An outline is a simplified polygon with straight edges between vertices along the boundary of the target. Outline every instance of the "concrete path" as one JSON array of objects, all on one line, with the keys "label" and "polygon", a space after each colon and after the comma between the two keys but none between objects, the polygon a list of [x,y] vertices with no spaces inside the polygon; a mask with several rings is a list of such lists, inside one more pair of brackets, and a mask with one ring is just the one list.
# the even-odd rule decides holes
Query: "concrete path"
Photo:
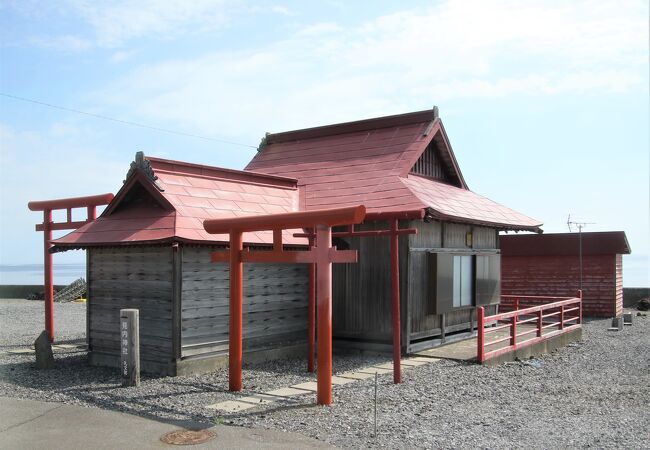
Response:
[{"label": "concrete path", "polygon": [[161,435],[181,428],[178,423],[165,423],[123,413],[92,408],[55,403],[0,397],[0,449],[46,449],[50,450],[67,449],[162,449],[166,448],[235,449],[257,449],[261,448],[278,449],[335,448],[329,445],[295,433],[289,433],[267,430],[224,426],[220,425],[211,427],[204,424],[184,424],[187,429],[208,429],[217,435],[206,443],[181,447],[160,442]]},{"label": "concrete path", "polygon": [[[315,394],[317,390],[317,383],[314,381],[309,381],[283,388],[277,389],[271,391],[244,396],[238,396],[238,394],[233,394],[233,399],[213,404],[207,405],[206,408],[228,413],[236,413],[262,406],[267,407],[272,407],[274,403],[282,402],[291,397],[309,394]],[[376,375],[393,374],[393,362],[387,363],[362,368],[355,371],[347,372],[332,376],[332,381],[333,387],[347,384],[374,377]],[[429,357],[416,356],[407,358],[401,360],[402,371],[415,367],[439,361],[437,358]]]},{"label": "concrete path", "polygon": [[[457,341],[414,353],[416,355],[461,361],[476,361],[477,355],[477,339],[475,335],[474,337]],[[491,351],[507,347],[511,344],[507,340],[494,344],[490,344],[490,342],[504,338],[510,335],[510,329],[501,329],[490,333],[490,328],[486,328],[486,350]],[[537,329],[535,325],[527,324],[518,324],[517,329],[518,338],[516,342],[521,343],[533,339],[537,336],[530,331]],[[549,330],[545,330],[544,335],[554,331],[554,327]],[[529,333],[522,336],[518,336],[524,333]]]}]

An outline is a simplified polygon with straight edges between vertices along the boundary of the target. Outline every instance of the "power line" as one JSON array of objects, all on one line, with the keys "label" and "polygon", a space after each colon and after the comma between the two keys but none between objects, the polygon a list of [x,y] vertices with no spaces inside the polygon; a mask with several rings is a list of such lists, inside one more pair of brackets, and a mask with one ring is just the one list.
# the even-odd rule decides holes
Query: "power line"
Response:
[{"label": "power line", "polygon": [[163,128],[115,118],[107,116],[52,104],[36,100],[0,92],[0,96],[48,107],[69,112],[80,114],[100,119],[111,121],[122,124],[143,128],[166,133],[195,138],[244,147],[257,149],[257,146],[250,145],[226,140],[209,137]]}]

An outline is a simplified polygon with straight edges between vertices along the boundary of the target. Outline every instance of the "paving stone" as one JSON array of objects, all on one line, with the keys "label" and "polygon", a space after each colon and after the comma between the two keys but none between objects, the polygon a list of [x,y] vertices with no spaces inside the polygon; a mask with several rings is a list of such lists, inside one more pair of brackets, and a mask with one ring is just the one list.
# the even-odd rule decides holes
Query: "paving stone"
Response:
[{"label": "paving stone", "polygon": [[86,347],[85,345],[67,344],[56,344],[51,346],[54,348],[65,349],[81,349],[81,348],[85,349]]},{"label": "paving stone", "polygon": [[411,359],[404,359],[406,360],[402,360],[402,366],[409,367],[416,367],[424,365],[428,363],[428,360],[427,362],[423,361],[418,361]]},{"label": "paving stone", "polygon": [[17,349],[8,351],[8,353],[15,354],[24,354],[35,353],[35,351],[34,349],[26,348],[20,348],[22,349]]},{"label": "paving stone", "polygon": [[310,382],[306,382],[290,386],[293,388],[298,389],[300,389],[307,390],[315,392],[317,391],[317,383],[313,381],[308,381]]},{"label": "paving stone", "polygon": [[246,403],[238,401],[226,401],[215,404],[207,406],[208,409],[212,409],[232,413],[241,411],[253,408],[255,405],[251,403]]},{"label": "paving stone", "polygon": [[313,392],[301,389],[296,389],[292,387],[286,387],[270,391],[264,393],[266,394],[281,397],[287,397],[301,395],[306,394],[310,394]]},{"label": "paving stone", "polygon": [[374,376],[374,372],[373,374],[364,372],[347,372],[339,374],[340,377],[349,378],[355,380],[362,380],[370,378]]},{"label": "paving stone", "polygon": [[256,406],[259,405],[263,405],[267,404],[272,403],[277,400],[277,397],[272,396],[267,394],[259,393],[261,394],[256,394],[249,396],[244,397],[237,400],[239,402],[252,404]]},{"label": "paving stone", "polygon": [[375,373],[382,374],[392,373],[394,371],[391,369],[387,369],[376,367],[372,366],[374,367],[370,367],[359,370],[359,372],[363,372],[367,373],[372,374],[374,375]]},{"label": "paving stone", "polygon": [[440,360],[439,358],[429,357],[416,356],[416,357],[409,358],[409,361],[413,361],[420,362],[429,363],[441,361]]},{"label": "paving stone", "polygon": [[337,376],[332,376],[332,384],[335,385],[342,385],[350,383],[354,381],[354,380],[348,378],[344,378]]},{"label": "paving stone", "polygon": [[393,364],[392,362],[390,363],[386,363],[373,366],[371,367],[376,368],[374,367],[378,368],[387,369],[392,371],[393,369]]}]

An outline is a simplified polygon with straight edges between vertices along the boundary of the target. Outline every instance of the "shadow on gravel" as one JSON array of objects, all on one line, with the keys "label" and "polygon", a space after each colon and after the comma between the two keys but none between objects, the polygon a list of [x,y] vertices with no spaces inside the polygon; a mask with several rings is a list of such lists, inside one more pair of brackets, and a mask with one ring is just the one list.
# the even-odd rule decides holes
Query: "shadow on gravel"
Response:
[{"label": "shadow on gravel", "polygon": [[[146,381],[158,380],[143,374],[143,384],[136,388],[121,388],[117,369],[89,366],[86,354],[66,354],[56,360],[56,368],[42,371],[37,369],[32,359],[0,364],[0,382],[28,389],[36,393],[43,392],[43,396],[36,399],[69,403],[82,403],[104,409],[136,415],[175,426],[192,429],[204,429],[214,425],[204,416],[183,413],[182,409],[160,403],[165,399],[186,394],[212,394],[226,391],[208,383],[185,380],[179,382],[172,378],[167,378],[168,391],[151,393],[151,387],[146,386]],[[11,397],[11,391],[5,394]]]}]

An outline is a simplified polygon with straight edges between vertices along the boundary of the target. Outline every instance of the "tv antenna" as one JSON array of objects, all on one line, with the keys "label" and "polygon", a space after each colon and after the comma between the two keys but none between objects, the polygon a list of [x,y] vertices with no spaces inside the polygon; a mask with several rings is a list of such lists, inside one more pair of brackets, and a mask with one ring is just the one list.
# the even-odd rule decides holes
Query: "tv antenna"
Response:
[{"label": "tv antenna", "polygon": [[596,224],[592,222],[581,222],[571,221],[571,215],[569,214],[566,222],[569,230],[569,232],[573,232],[572,226],[576,227],[579,233],[581,233],[583,228],[586,228],[587,225]]},{"label": "tv antenna", "polygon": [[569,213],[567,220],[567,225],[569,229],[569,232],[573,232],[572,227],[573,225],[577,228],[579,235],[579,268],[580,272],[579,279],[579,288],[582,292],[583,286],[583,262],[582,239],[582,231],[587,225],[596,224],[591,222],[581,222],[571,221],[571,216]]}]

